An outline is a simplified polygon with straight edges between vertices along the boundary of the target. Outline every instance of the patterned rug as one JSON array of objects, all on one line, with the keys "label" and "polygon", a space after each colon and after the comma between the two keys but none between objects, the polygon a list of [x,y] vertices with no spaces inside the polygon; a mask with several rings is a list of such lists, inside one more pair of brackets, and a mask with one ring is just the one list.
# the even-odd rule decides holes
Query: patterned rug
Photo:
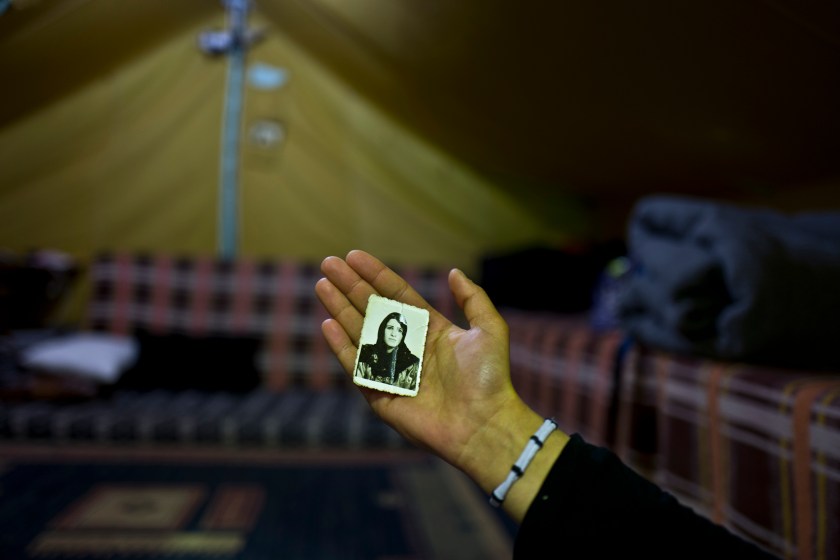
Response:
[{"label": "patterned rug", "polygon": [[202,560],[323,559],[392,560],[510,558],[514,527],[492,509],[473,483],[449,465],[416,451],[270,453],[259,450],[221,451],[211,450],[65,449],[0,446],[0,558],[109,558]]}]

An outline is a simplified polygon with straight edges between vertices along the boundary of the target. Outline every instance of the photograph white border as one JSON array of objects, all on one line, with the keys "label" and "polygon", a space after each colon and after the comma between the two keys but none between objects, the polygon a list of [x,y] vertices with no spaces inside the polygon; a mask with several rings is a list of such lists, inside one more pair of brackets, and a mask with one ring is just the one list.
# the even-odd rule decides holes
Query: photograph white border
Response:
[{"label": "photograph white border", "polygon": [[[374,294],[369,297],[359,341],[353,373],[353,381],[357,385],[397,395],[415,397],[419,392],[425,347],[429,321],[429,314],[428,310],[379,296]],[[419,359],[416,382],[413,389],[406,389],[389,384],[379,382],[361,377],[358,373],[359,360],[363,345],[377,343],[379,325],[383,319],[392,312],[399,312],[404,316],[408,325],[405,343],[411,353]]]}]

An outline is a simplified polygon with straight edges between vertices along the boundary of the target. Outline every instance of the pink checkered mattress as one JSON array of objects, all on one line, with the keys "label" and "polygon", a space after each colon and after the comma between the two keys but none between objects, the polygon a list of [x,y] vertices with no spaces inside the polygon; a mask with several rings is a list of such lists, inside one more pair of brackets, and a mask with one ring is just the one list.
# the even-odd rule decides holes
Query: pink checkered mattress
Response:
[{"label": "pink checkered mattress", "polygon": [[611,447],[629,464],[702,513],[784,558],[840,558],[840,374],[764,367],[685,357],[633,345],[620,331],[594,332],[584,319],[506,311],[511,330],[514,384],[526,400],[545,415],[555,417],[567,431],[577,432],[590,441]]}]

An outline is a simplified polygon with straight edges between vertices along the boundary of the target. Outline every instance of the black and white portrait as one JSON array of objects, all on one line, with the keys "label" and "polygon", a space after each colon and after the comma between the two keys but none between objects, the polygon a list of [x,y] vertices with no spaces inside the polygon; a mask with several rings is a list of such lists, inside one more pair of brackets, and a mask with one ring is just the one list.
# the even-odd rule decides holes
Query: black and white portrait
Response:
[{"label": "black and white portrait", "polygon": [[405,396],[416,396],[419,389],[422,359],[429,319],[428,311],[392,300],[373,295],[369,299],[361,334],[354,376],[354,382],[359,385]]}]

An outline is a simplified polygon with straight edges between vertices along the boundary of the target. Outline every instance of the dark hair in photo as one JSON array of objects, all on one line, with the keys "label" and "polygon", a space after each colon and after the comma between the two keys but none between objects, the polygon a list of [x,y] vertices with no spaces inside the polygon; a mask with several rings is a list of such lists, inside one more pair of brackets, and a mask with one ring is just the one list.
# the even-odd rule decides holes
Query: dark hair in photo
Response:
[{"label": "dark hair in photo", "polygon": [[[398,312],[392,312],[384,317],[379,326],[375,344],[363,346],[360,361],[369,365],[376,376],[387,378],[393,381],[395,376],[418,361],[418,358],[411,353],[405,342],[408,331],[408,325],[404,316]],[[393,319],[402,326],[402,338],[399,344],[392,352],[388,353],[389,347],[384,340],[384,332],[388,324]]]}]

